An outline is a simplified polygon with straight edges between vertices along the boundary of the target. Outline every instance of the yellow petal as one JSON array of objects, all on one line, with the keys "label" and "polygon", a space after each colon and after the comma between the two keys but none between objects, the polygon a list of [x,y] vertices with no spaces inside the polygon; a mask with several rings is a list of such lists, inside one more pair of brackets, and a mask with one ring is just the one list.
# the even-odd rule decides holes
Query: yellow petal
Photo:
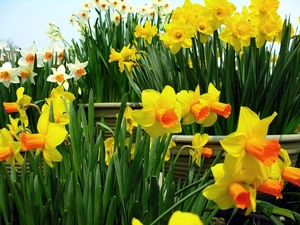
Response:
[{"label": "yellow petal", "polygon": [[223,139],[220,142],[224,150],[229,154],[230,154],[235,157],[239,157],[245,150],[246,139],[246,135],[244,133],[240,132],[235,132],[227,136]]}]

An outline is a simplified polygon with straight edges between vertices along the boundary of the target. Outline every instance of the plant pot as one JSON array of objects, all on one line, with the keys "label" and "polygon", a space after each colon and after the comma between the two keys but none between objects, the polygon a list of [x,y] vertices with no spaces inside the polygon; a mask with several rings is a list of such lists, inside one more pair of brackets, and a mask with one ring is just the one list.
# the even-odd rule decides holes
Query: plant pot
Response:
[{"label": "plant pot", "polygon": [[[94,103],[94,112],[95,130],[95,134],[96,138],[98,136],[100,132],[100,128],[96,123],[101,121],[103,119],[105,124],[114,131],[115,131],[116,122],[117,118],[117,114],[118,114],[120,110],[121,104],[120,102],[106,102],[102,103]],[[142,107],[142,103],[129,102],[125,104],[133,109],[141,109]],[[104,134],[105,138],[111,137],[112,135],[107,129]],[[88,104],[83,104],[83,106],[87,115],[88,108]]]}]

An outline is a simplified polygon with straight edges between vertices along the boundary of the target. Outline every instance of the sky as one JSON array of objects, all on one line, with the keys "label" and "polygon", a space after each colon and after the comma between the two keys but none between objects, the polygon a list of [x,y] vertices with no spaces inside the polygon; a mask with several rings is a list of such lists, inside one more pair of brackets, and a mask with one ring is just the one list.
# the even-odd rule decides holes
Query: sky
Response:
[{"label": "sky", "polygon": [[[72,38],[78,41],[79,35],[76,26],[72,26],[69,22],[69,19],[72,13],[78,13],[84,0],[0,0],[0,7],[1,11],[0,16],[0,41],[8,42],[9,39],[15,46],[24,49],[28,48],[34,41],[38,48],[46,48],[50,42],[46,32],[49,26],[49,22],[52,22],[60,28],[65,38],[69,43]],[[296,26],[298,26],[298,18],[300,15],[300,0],[281,0],[278,12],[284,18],[290,15],[291,17],[291,22]],[[237,11],[240,12],[243,5],[247,6],[250,4],[250,0],[228,0],[237,6]],[[133,4],[140,6],[146,4],[151,0],[125,0],[129,4]],[[169,0],[172,9],[183,4],[184,0]],[[191,2],[196,3],[203,4],[203,0],[191,0]]]}]

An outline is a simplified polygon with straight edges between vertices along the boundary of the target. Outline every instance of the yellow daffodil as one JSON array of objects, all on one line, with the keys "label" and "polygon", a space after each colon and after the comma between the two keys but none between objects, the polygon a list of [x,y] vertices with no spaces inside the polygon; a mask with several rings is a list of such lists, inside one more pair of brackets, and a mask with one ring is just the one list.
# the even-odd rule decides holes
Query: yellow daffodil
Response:
[{"label": "yellow daffodil", "polygon": [[136,127],[137,127],[137,123],[135,121],[132,116],[132,111],[133,111],[131,107],[130,106],[126,106],[124,113],[123,119],[125,119],[126,123],[126,131],[127,131],[131,134],[132,134],[133,128]]},{"label": "yellow daffodil", "polygon": [[245,173],[239,174],[229,173],[225,172],[223,168],[223,164],[218,164],[212,167],[212,172],[215,179],[215,183],[207,187],[203,190],[203,194],[207,199],[212,200],[217,204],[220,209],[225,210],[231,208],[234,204],[238,208],[243,209],[247,208],[251,209],[254,213],[256,209],[256,189],[251,186],[255,181],[255,177],[250,175],[245,171]]},{"label": "yellow daffodil", "polygon": [[251,19],[251,23],[253,24],[255,40],[256,40],[256,44],[257,48],[258,48],[262,47],[265,43],[265,41],[273,42],[277,36],[281,33],[282,27],[282,21],[281,17],[277,14],[271,14],[273,15],[268,15],[252,17]]},{"label": "yellow daffodil", "polygon": [[165,161],[169,161],[169,160],[171,156],[171,150],[170,149],[176,146],[176,143],[172,140],[171,140],[168,146],[168,148],[164,159]]},{"label": "yellow daffodil", "polygon": [[178,210],[179,211],[175,211],[171,216],[169,220],[168,225],[203,225],[203,223],[198,215],[194,213],[188,212],[182,212]]},{"label": "yellow daffodil", "polygon": [[252,26],[250,21],[246,18],[242,17],[240,13],[235,13],[233,17],[225,19],[224,22],[225,28],[220,32],[219,37],[222,40],[227,43],[228,43],[233,46],[236,52],[237,52],[241,51],[244,46],[249,46],[250,44],[250,39],[252,36]]},{"label": "yellow daffodil", "polygon": [[130,224],[135,225],[143,225],[138,219],[134,218],[132,218],[132,223]]},{"label": "yellow daffodil", "polygon": [[137,51],[135,47],[133,45],[130,49],[130,43],[128,46],[124,46],[121,51],[122,52],[116,52],[115,49],[112,49],[109,58],[108,62],[110,63],[116,61],[118,61],[118,64],[120,72],[123,72],[125,69],[124,65],[125,66],[131,74],[132,67],[136,65],[136,61],[140,58],[140,56]]},{"label": "yellow daffodil", "polygon": [[280,153],[280,157],[278,158],[277,162],[272,165],[272,168],[270,178],[276,180],[285,180],[295,185],[300,186],[300,168],[292,167],[291,165],[291,161],[288,153],[285,149],[281,149]]},{"label": "yellow daffodil", "polygon": [[53,167],[52,161],[57,162],[62,161],[62,156],[60,152],[56,148],[56,146],[60,145],[64,140],[66,136],[66,131],[64,126],[59,124],[49,122],[49,115],[46,111],[41,114],[37,124],[37,129],[39,133],[35,134],[26,133],[22,133],[20,138],[22,149],[26,151],[29,150],[36,150],[36,154],[43,153],[44,159],[47,164],[51,167]]},{"label": "yellow daffodil", "polygon": [[230,18],[232,14],[236,11],[236,6],[226,0],[204,0],[205,7],[212,12],[213,19],[210,21],[212,29],[215,30],[217,30],[222,24],[225,18]]},{"label": "yellow daffodil", "polygon": [[134,35],[137,39],[137,37],[141,37],[150,44],[152,43],[152,38],[157,34],[158,30],[156,26],[151,26],[150,20],[149,22],[148,19],[145,23],[145,27],[143,28],[141,24],[138,24],[135,29]]},{"label": "yellow daffodil", "polygon": [[208,87],[208,93],[202,94],[199,99],[201,104],[209,106],[210,111],[206,119],[204,120],[203,125],[204,127],[208,127],[213,125],[216,121],[217,119],[217,115],[219,115],[225,118],[228,118],[231,112],[231,106],[232,105],[219,102],[220,91],[217,90],[211,82]]},{"label": "yellow daffodil", "polygon": [[249,7],[248,7],[251,12],[253,15],[268,14],[272,14],[276,13],[279,7],[279,0],[251,0],[251,3]]},{"label": "yellow daffodil", "polygon": [[70,101],[74,101],[75,99],[75,97],[73,93],[66,91],[64,89],[63,85],[60,85],[58,86],[51,91],[49,98],[44,99],[49,103],[52,99],[54,99],[60,97],[60,98],[65,99],[68,106],[70,105]]},{"label": "yellow daffodil", "polygon": [[183,118],[182,124],[184,125],[191,124],[195,122],[196,122],[201,124],[207,117],[209,113],[209,106],[201,104],[199,100],[200,96],[200,89],[198,84],[195,90],[196,91],[189,91],[183,90],[178,93],[177,94],[177,98],[178,100],[181,104],[182,112],[182,120]]},{"label": "yellow daffodil", "polygon": [[269,179],[257,187],[257,191],[259,191],[267,194],[272,195],[278,198],[282,198],[281,189],[282,191],[284,182],[281,180],[275,180]]},{"label": "yellow daffodil", "polygon": [[176,21],[182,18],[186,21],[187,24],[193,24],[202,8],[205,8],[199,4],[195,3],[193,3],[189,0],[185,0],[182,6],[183,7],[177,7],[172,13],[172,21]]},{"label": "yellow daffodil", "polygon": [[69,124],[70,120],[70,118],[69,113],[65,112],[67,111],[66,108],[64,99],[63,99],[59,97],[51,100],[50,103],[48,100],[48,104],[44,104],[42,108],[42,112],[43,112],[47,111],[49,116],[50,112],[50,104],[52,104],[53,110],[54,121],[51,121],[62,125],[64,125]]},{"label": "yellow daffodil", "polygon": [[19,140],[19,134],[21,133],[22,129],[22,125],[19,125],[20,120],[18,119],[20,118],[13,119],[10,114],[9,117],[10,124],[7,124],[7,126],[9,129],[9,131],[14,138],[18,140]]},{"label": "yellow daffodil", "polygon": [[14,141],[12,137],[10,132],[5,128],[4,128],[0,130],[0,160],[2,161],[6,160],[8,163],[14,167],[15,160],[17,161],[19,165],[22,165],[24,160],[20,153],[21,147],[20,143],[18,141]]},{"label": "yellow daffodil", "polygon": [[[168,225],[203,225],[203,223],[198,215],[190,212],[182,212],[178,210],[173,213],[172,214],[169,220]],[[132,220],[131,224],[134,225],[143,225],[138,219],[134,218],[132,218]]]},{"label": "yellow daffodil", "polygon": [[180,124],[181,116],[181,104],[177,101],[175,92],[173,88],[169,86],[166,86],[161,93],[151,89],[144,90],[141,95],[143,107],[141,110],[133,110],[132,115],[133,119],[145,129],[148,134],[152,137],[162,136],[165,133],[176,133],[181,132],[181,122]]},{"label": "yellow daffodil", "polygon": [[164,27],[166,31],[160,38],[164,43],[165,45],[169,47],[172,54],[176,54],[181,48],[190,48],[192,45],[192,38],[195,34],[195,30],[194,26],[187,24],[184,18],[181,17],[176,21],[164,25]]},{"label": "yellow daffodil", "polygon": [[229,135],[222,140],[220,142],[225,151],[229,154],[235,157],[239,157],[243,158],[246,151],[255,157],[262,162],[265,166],[271,166],[278,158],[280,151],[280,143],[276,140],[265,140],[266,134],[267,136],[268,126],[276,116],[278,114],[275,112],[270,116],[261,120],[259,118],[253,111],[246,107],[241,107],[240,112],[237,131]]},{"label": "yellow daffodil", "polygon": [[208,158],[212,155],[212,150],[211,148],[203,147],[208,142],[209,138],[210,137],[206,134],[201,135],[200,133],[196,133],[193,138],[192,140],[192,144],[193,148],[189,152],[192,157],[192,161],[197,163],[196,164],[199,166],[200,166],[201,158],[202,155]]},{"label": "yellow daffodil", "polygon": [[28,125],[28,118],[26,112],[26,110],[31,101],[31,97],[27,95],[23,94],[25,89],[23,88],[25,87],[21,87],[16,90],[17,97],[17,101],[15,102],[8,103],[4,102],[3,104],[6,112],[9,113],[15,112],[19,112],[20,116],[20,119],[26,128]]},{"label": "yellow daffodil", "polygon": [[114,139],[113,137],[109,137],[111,138],[107,138],[104,142],[105,150],[105,162],[107,166],[109,165],[109,161],[110,161],[113,155],[114,151]]}]

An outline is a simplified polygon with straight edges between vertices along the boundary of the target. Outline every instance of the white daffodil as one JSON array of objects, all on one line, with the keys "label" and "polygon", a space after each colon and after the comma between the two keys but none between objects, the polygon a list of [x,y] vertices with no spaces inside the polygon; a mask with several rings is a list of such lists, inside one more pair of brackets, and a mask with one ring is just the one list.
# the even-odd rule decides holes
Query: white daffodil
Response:
[{"label": "white daffodil", "polygon": [[21,82],[22,84],[26,82],[29,79],[32,84],[35,84],[34,77],[38,74],[33,71],[33,65],[29,64],[27,65],[20,65],[19,70],[19,74],[18,74],[21,78]]},{"label": "white daffodil", "polygon": [[19,68],[12,68],[12,66],[10,62],[5,62],[0,69],[0,83],[1,81],[4,85],[4,86],[8,88],[10,85],[10,83],[20,83],[20,81],[17,75],[19,70]]},{"label": "white daffodil", "polygon": [[47,47],[40,50],[40,52],[43,56],[43,62],[46,62],[51,60],[53,55],[54,49],[54,47],[52,43],[50,43]]},{"label": "white daffodil", "polygon": [[35,60],[37,61],[37,67],[42,67],[44,66],[43,61],[43,57],[41,53],[36,51],[36,47],[34,43],[29,47],[29,48],[25,50],[21,50],[20,52],[22,56],[18,61],[18,64],[24,66],[28,65],[29,64],[34,64]]},{"label": "white daffodil", "polygon": [[55,82],[59,85],[63,84],[65,80],[72,78],[72,77],[68,75],[65,73],[65,69],[64,65],[60,65],[57,69],[53,68],[51,68],[51,69],[53,73],[54,74],[49,75],[47,79],[47,81],[55,83]]},{"label": "white daffodil", "polygon": [[67,64],[68,69],[69,67],[70,73],[69,75],[72,77],[74,77],[74,81],[76,81],[82,77],[82,76],[86,74],[86,70],[84,69],[88,64],[88,62],[87,61],[82,63],[77,59],[77,57],[75,58],[75,62],[74,64],[68,63],[70,64]]}]

